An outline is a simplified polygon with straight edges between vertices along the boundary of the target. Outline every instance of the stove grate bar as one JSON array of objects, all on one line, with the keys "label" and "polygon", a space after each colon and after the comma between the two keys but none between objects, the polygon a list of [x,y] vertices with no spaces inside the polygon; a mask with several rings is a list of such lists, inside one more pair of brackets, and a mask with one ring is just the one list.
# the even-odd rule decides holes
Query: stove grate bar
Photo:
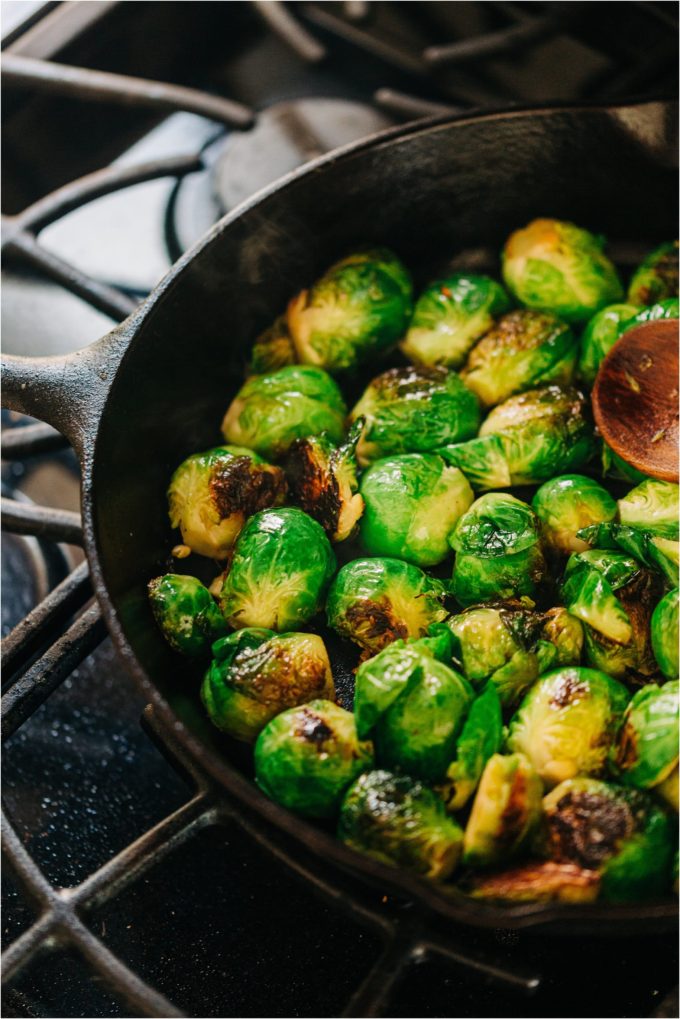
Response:
[{"label": "stove grate bar", "polygon": [[399,116],[406,120],[411,120],[438,115],[463,113],[466,108],[428,100],[389,88],[380,88],[374,94],[374,101],[379,107]]},{"label": "stove grate bar", "polygon": [[173,112],[183,110],[238,129],[245,129],[251,126],[255,115],[253,111],[243,104],[192,88],[136,77],[95,70],[21,56],[8,52],[3,55],[1,72],[4,83],[10,86],[71,96],[83,100],[114,103],[120,105],[158,108]]},{"label": "stove grate bar", "polygon": [[331,32],[340,38],[402,72],[421,77],[430,73],[427,64],[418,56],[368,32],[356,24],[337,16],[328,10],[310,2],[305,5],[305,17],[322,28]]},{"label": "stove grate bar", "polygon": [[3,694],[0,710],[2,741],[11,736],[92,651],[99,645],[106,635],[106,630],[98,605],[93,603],[69,628],[26,672],[19,676],[8,690]]},{"label": "stove grate bar", "polygon": [[3,429],[0,436],[0,449],[2,458],[6,460],[20,460],[28,457],[41,455],[62,450],[70,445],[67,439],[53,427],[42,422],[38,422],[34,424],[17,427],[8,427]]},{"label": "stove grate bar", "polygon": [[427,47],[423,53],[423,58],[430,66],[457,65],[492,57],[505,56],[516,52],[525,47],[545,40],[564,29],[563,19],[552,14],[521,22],[498,31],[451,43]]},{"label": "stove grate bar", "polygon": [[80,514],[72,511],[26,503],[3,496],[0,499],[0,513],[2,529],[17,534],[28,535],[78,546],[82,545],[83,539]]},{"label": "stove grate bar", "polygon": [[419,948],[412,940],[404,940],[397,935],[386,946],[383,952],[350,1000],[342,1015],[343,1019],[353,1019],[353,1017],[367,1017],[367,1019],[387,1014],[385,1010],[388,1004],[393,990],[411,965],[419,959]]},{"label": "stove grate bar", "polygon": [[293,15],[281,0],[251,0],[251,5],[265,22],[272,32],[278,36],[297,56],[307,63],[313,64],[321,62],[326,56],[326,49]]}]

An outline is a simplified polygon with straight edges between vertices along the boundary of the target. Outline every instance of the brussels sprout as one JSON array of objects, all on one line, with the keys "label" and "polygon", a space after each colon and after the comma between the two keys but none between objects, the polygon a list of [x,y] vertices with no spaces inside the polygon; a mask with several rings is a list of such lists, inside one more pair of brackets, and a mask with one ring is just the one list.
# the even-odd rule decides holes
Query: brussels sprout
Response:
[{"label": "brussels sprout", "polygon": [[679,536],[679,518],[680,514],[679,485],[654,479],[647,479],[618,501],[619,517],[622,524],[646,530],[659,537],[677,540]]},{"label": "brussels sprout", "polygon": [[428,285],[416,302],[411,323],[405,338],[400,345],[401,350],[413,363],[426,366],[441,365],[457,369],[463,364],[471,348],[493,325],[496,317],[510,309],[511,302],[503,287],[490,277],[465,274],[456,274]]},{"label": "brussels sprout", "polygon": [[419,368],[392,368],[381,374],[371,382],[349,416],[355,421],[362,416],[367,420],[357,451],[359,463],[365,467],[374,460],[394,454],[414,452],[430,452],[445,444],[465,440],[476,434],[480,421],[480,413],[477,399],[456,374],[441,367]]},{"label": "brussels sprout", "polygon": [[488,760],[500,750],[503,736],[501,706],[496,685],[492,682],[488,682],[480,694],[476,697],[471,706],[461,732],[456,742],[455,758],[447,770],[445,786],[441,791],[445,798],[448,810],[453,811],[461,809],[468,801],[476,789]]},{"label": "brussels sprout", "polygon": [[[679,810],[679,772],[677,764],[667,778],[654,788],[654,791],[662,798],[666,805],[671,807],[677,814]],[[676,852],[675,869],[675,883],[677,887],[677,869],[678,861]],[[675,887],[676,894],[679,889]]]},{"label": "brussels sprout", "polygon": [[284,710],[319,698],[335,700],[335,690],[326,648],[320,636],[306,633],[290,633],[278,635],[267,629],[245,628],[219,640],[213,645],[213,661],[204,678],[201,696],[210,718],[218,728],[241,740],[253,742],[263,727],[276,715]]},{"label": "brussels sprout", "polygon": [[588,550],[588,542],[577,536],[578,531],[591,525],[613,520],[618,512],[616,502],[600,484],[591,478],[580,475],[563,475],[548,481],[539,488],[533,497],[532,506],[541,523],[542,535],[548,546],[557,553],[564,554]]},{"label": "brussels sprout", "polygon": [[461,663],[464,674],[477,688],[489,678],[497,689],[501,703],[505,708],[513,706],[538,677],[540,673],[554,667],[579,663],[583,641],[582,628],[580,622],[561,608],[552,609],[544,613],[537,612],[519,602],[508,601],[486,606],[472,607],[449,619],[446,624],[454,635],[453,660]]},{"label": "brussels sprout", "polygon": [[679,612],[679,597],[680,593],[676,587],[667,593],[659,602],[654,611],[651,622],[651,636],[653,653],[661,671],[667,679],[677,679],[679,674],[678,654],[679,632],[678,618]]},{"label": "brussels sprout", "polygon": [[485,867],[513,857],[523,848],[533,831],[540,817],[543,790],[541,781],[528,759],[521,752],[510,756],[495,754],[488,761],[480,780],[464,835],[463,862],[469,866]]},{"label": "brussels sprout", "polygon": [[604,252],[604,239],[571,223],[552,219],[536,219],[524,228],[514,232],[506,243],[502,258],[502,274],[507,287],[520,303],[531,308],[551,311],[571,323],[583,323],[602,307],[623,299],[623,289],[615,268]]},{"label": "brussels sprout", "polygon": [[268,464],[250,450],[234,446],[220,447],[190,456],[174,471],[168,488],[169,516],[172,527],[180,527],[183,542],[196,553],[218,559],[226,558],[247,518],[257,511],[283,502],[286,494],[286,482],[282,469]]},{"label": "brussels sprout", "polygon": [[457,866],[462,848],[463,832],[455,821],[447,815],[441,799],[427,787],[405,775],[396,775],[383,770],[364,773],[348,791],[342,805],[338,830],[339,839],[353,848],[385,863],[398,866],[434,880],[445,880]]},{"label": "brussels sprout", "polygon": [[289,365],[295,364],[297,360],[295,349],[287,325],[284,315],[278,317],[270,327],[257,337],[253,346],[250,368],[250,374],[270,373]]},{"label": "brussels sprout", "polygon": [[357,739],[353,715],[328,700],[314,700],[306,704],[286,710],[268,722],[257,738],[254,755],[256,784],[272,799],[297,813],[313,818],[331,818],[337,814],[345,791],[362,772],[373,767],[373,749],[371,743]]},{"label": "brussels sprout", "polygon": [[562,473],[584,466],[597,451],[586,398],[572,387],[546,386],[510,398],[492,410],[480,428],[479,437],[457,445],[450,445],[437,450],[447,462],[462,469],[474,489],[504,488],[513,485],[540,483]]},{"label": "brussels sprout", "polygon": [[595,901],[599,895],[600,876],[597,871],[580,868],[574,864],[531,861],[503,871],[474,876],[467,890],[473,898],[513,902],[544,902],[581,903]]},{"label": "brussels sprout", "polygon": [[519,309],[505,314],[473,349],[461,374],[463,381],[478,397],[483,407],[491,407],[513,395],[542,384],[553,382],[567,384],[572,381],[578,350],[577,341],[570,327],[552,314],[524,309]]},{"label": "brussels sprout", "polygon": [[238,538],[230,566],[221,583],[218,599],[224,616],[233,628],[265,627],[282,632],[304,624],[321,609],[325,592],[336,567],[335,557],[324,531],[316,521],[297,508],[286,507],[281,509],[263,511],[251,517]]},{"label": "brussels sprout", "polygon": [[246,382],[230,405],[222,423],[222,433],[228,442],[238,443],[255,450],[264,457],[277,458],[284,454],[295,439],[326,432],[330,441],[338,443],[343,439],[346,407],[339,389],[329,375],[320,368],[306,365],[290,365],[272,373],[252,377]]},{"label": "brussels sprout", "polygon": [[356,559],[347,564],[339,571],[330,588],[327,601],[328,624],[342,636],[352,640],[367,652],[376,653],[398,638],[423,637],[431,624],[443,621],[447,614],[442,604],[445,586],[416,567],[400,560],[390,558]]},{"label": "brussels sprout", "polygon": [[286,462],[286,468],[292,500],[322,525],[332,541],[339,542],[344,541],[352,535],[364,510],[364,500],[358,492],[357,468],[355,454],[363,423],[360,419],[352,428],[345,443],[339,447],[334,446],[325,435],[296,440],[290,448]]},{"label": "brussels sprout", "polygon": [[452,669],[417,646],[419,642],[405,646],[400,642],[390,645],[357,669],[354,707],[357,731],[361,737],[371,736],[374,742],[377,762],[382,765],[404,771],[414,777],[435,781],[443,777],[453,755],[456,738],[473,697],[472,689],[467,681]]},{"label": "brussels sprout", "polygon": [[462,513],[468,509],[474,498],[470,485],[459,469],[448,467],[439,455],[415,453],[377,460],[364,474],[361,481],[361,493],[366,507],[360,526],[360,541],[366,551],[373,555],[398,556],[419,566],[430,566],[442,562],[450,552],[447,539]]},{"label": "brussels sprout", "polygon": [[547,578],[546,566],[541,546],[537,519],[528,505],[510,495],[492,493],[480,497],[460,519],[449,540],[456,554],[450,590],[458,602],[464,607],[475,603],[524,595],[534,595]]},{"label": "brussels sprout", "polygon": [[647,479],[647,475],[628,464],[605,443],[601,441],[601,468],[603,477],[626,481],[636,484]]},{"label": "brussels sprout", "polygon": [[647,255],[632,277],[628,290],[628,301],[638,305],[651,305],[660,301],[678,296],[678,240],[662,244]]},{"label": "brussels sprout", "polygon": [[565,607],[585,624],[585,662],[620,679],[632,674],[652,675],[655,670],[650,641],[650,619],[652,611],[661,594],[661,581],[656,575],[642,566],[634,558],[619,552],[595,549],[582,553],[575,553],[568,559],[561,591]]},{"label": "brussels sprout", "polygon": [[608,306],[596,313],[587,324],[582,334],[577,373],[582,382],[589,387],[593,386],[600,365],[621,335],[621,326],[634,317],[639,310],[634,304],[621,303]]},{"label": "brussels sprout", "polygon": [[381,248],[356,253],[336,263],[308,290],[304,290],[290,301],[287,313],[287,322],[299,360],[304,363],[320,366],[332,372],[351,368],[394,345],[406,329],[412,310],[412,284],[409,272],[390,250]]},{"label": "brussels sprout", "polygon": [[663,782],[677,766],[679,751],[679,732],[678,728],[680,683],[676,680],[667,683],[663,686],[649,685],[637,691],[627,707],[612,755],[612,769],[622,784],[639,788],[649,788]]},{"label": "brussels sprout", "polygon": [[677,585],[679,577],[680,542],[656,536],[651,532],[637,527],[626,526],[612,522],[582,528],[578,533],[578,537],[586,542],[591,548],[621,550],[651,569],[660,572],[669,584]]},{"label": "brussels sprout", "polygon": [[630,695],[624,686],[603,672],[581,667],[568,667],[555,670],[541,677],[529,691],[511,721],[507,744],[511,751],[525,753],[544,782],[550,787],[579,774],[596,775],[603,770],[625,707]]},{"label": "brussels sprout", "polygon": [[600,875],[600,897],[608,902],[633,902],[661,895],[670,888],[673,853],[673,832],[668,816],[650,797],[636,789],[627,789],[586,777],[578,777],[563,782],[550,792],[543,801],[544,815],[543,830],[538,844],[542,854],[559,863],[572,863],[585,869],[598,871]]},{"label": "brussels sprout", "polygon": [[227,627],[219,608],[208,590],[197,578],[186,575],[167,574],[148,582],[148,593],[153,615],[165,638],[173,649],[191,657],[208,657],[213,642],[226,632]]}]

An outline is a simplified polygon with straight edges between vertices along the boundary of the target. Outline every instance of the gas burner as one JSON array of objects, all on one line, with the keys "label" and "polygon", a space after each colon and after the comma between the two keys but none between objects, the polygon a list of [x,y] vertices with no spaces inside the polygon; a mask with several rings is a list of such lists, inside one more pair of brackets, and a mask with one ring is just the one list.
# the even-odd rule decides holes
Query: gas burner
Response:
[{"label": "gas burner", "polygon": [[371,135],[392,125],[395,121],[384,113],[364,103],[325,97],[305,97],[273,104],[260,113],[254,127],[247,131],[220,136],[203,150],[203,161],[209,169],[206,173],[187,176],[179,182],[172,198],[168,225],[171,254],[175,258],[189,247],[220,217],[263,188],[317,157],[352,142]]}]

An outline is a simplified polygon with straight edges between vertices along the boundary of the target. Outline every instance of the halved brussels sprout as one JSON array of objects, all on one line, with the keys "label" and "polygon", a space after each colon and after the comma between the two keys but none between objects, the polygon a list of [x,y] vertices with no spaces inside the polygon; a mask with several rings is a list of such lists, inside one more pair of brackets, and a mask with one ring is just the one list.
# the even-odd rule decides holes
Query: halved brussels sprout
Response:
[{"label": "halved brussels sprout", "polygon": [[660,600],[653,613],[651,623],[651,636],[653,653],[661,671],[667,679],[677,679],[679,674],[679,626],[678,622],[680,593],[677,587],[670,591]]},{"label": "halved brussels sprout", "polygon": [[290,301],[287,312],[287,322],[299,361],[322,367],[332,372],[352,368],[394,345],[406,329],[412,310],[412,283],[409,272],[394,254],[386,248],[377,248],[350,255],[335,264],[308,290],[304,290]]},{"label": "halved brussels sprout", "polygon": [[378,460],[362,475],[361,492],[366,507],[360,526],[360,541],[365,550],[372,555],[398,556],[419,566],[432,566],[441,562],[451,553],[447,538],[461,515],[473,503],[474,495],[467,480],[459,469],[447,466],[439,455],[413,453]]},{"label": "halved brussels sprout", "polygon": [[426,786],[406,775],[396,775],[383,770],[364,773],[348,791],[342,805],[337,835],[345,844],[383,862],[400,867],[439,881],[445,880],[457,866],[462,848],[463,832],[456,822],[447,815],[442,800]]},{"label": "halved brussels sprout", "polygon": [[213,645],[213,660],[205,676],[201,691],[202,700],[213,723],[220,729],[241,740],[253,742],[263,727],[275,716],[286,709],[317,699],[335,700],[335,690],[326,648],[320,636],[306,633],[289,633],[278,635],[267,629],[245,628],[219,640]]},{"label": "halved brussels sprout", "polygon": [[593,902],[598,898],[600,887],[600,876],[597,871],[584,869],[573,864],[548,861],[531,861],[500,872],[475,875],[466,889],[473,898],[511,902],[545,902],[578,903]]},{"label": "halved brussels sprout", "polygon": [[503,707],[512,707],[543,671],[563,665],[579,664],[584,636],[580,622],[560,607],[541,613],[518,601],[508,601],[485,606],[472,607],[449,619],[446,624],[454,635],[453,662],[460,662],[465,675],[477,688],[489,678],[496,687]]},{"label": "halved brussels sprout", "polygon": [[580,344],[580,353],[577,372],[580,379],[586,386],[592,387],[601,363],[617,341],[621,335],[621,327],[635,316],[639,309],[635,304],[629,303],[611,305],[602,309],[593,316],[587,324],[582,334]]},{"label": "halved brussels sprout", "polygon": [[624,686],[603,672],[583,667],[568,667],[555,670],[541,677],[526,695],[520,707],[511,720],[507,744],[511,751],[525,753],[542,779],[549,788],[579,774],[596,775],[602,772],[630,695]]},{"label": "halved brussels sprout", "polygon": [[551,311],[571,323],[583,323],[602,307],[623,299],[623,289],[614,265],[604,253],[605,239],[571,223],[552,219],[536,219],[522,229],[515,231],[506,242],[502,258],[502,274],[507,287],[520,303],[531,308]]},{"label": "halved brussels sprout", "polygon": [[670,482],[653,479],[647,479],[618,501],[619,517],[622,524],[642,529],[662,538],[678,540],[679,535],[680,506],[679,493],[679,486]]},{"label": "halved brussels sprout", "polygon": [[238,538],[230,566],[220,585],[218,598],[223,614],[232,627],[265,627],[281,632],[303,625],[322,608],[325,591],[336,568],[335,556],[324,531],[316,521],[297,508],[285,507],[280,509],[263,511],[251,517]]},{"label": "halved brussels sprout", "polygon": [[588,542],[577,536],[578,531],[591,525],[613,520],[617,513],[617,504],[607,491],[594,479],[580,475],[562,475],[554,478],[541,486],[532,498],[532,507],[541,522],[542,535],[548,546],[559,555],[588,550]]},{"label": "halved brussels sprout", "polygon": [[333,543],[344,541],[352,535],[364,510],[364,501],[358,490],[357,469],[355,452],[364,421],[359,420],[352,427],[345,443],[339,447],[334,446],[325,435],[296,440],[290,448],[285,465],[292,500],[321,524]]},{"label": "halved brussels sprout", "polygon": [[400,345],[401,350],[413,363],[426,366],[441,365],[453,368],[460,367],[477,340],[493,326],[495,318],[510,309],[511,302],[503,287],[490,277],[466,274],[455,274],[445,279],[436,281],[428,286],[417,300],[406,337]]},{"label": "halved brussels sprout", "polygon": [[612,755],[612,769],[622,784],[639,788],[649,788],[662,782],[677,768],[679,751],[679,697],[680,685],[676,679],[661,686],[649,685],[637,691],[627,707]]},{"label": "halved brussels sprout", "polygon": [[211,644],[226,632],[227,626],[218,606],[207,588],[195,576],[167,574],[148,582],[148,593],[153,615],[165,638],[173,649],[190,657],[209,657]]},{"label": "halved brussels sprout", "polygon": [[341,392],[331,377],[320,368],[307,365],[291,365],[274,372],[252,377],[244,384],[226,412],[222,425],[222,432],[226,440],[255,450],[263,456],[275,459],[283,455],[295,439],[326,432],[331,441],[338,443],[342,441],[345,431],[346,408]]},{"label": "halved brussels sprout", "polygon": [[502,860],[510,860],[525,846],[540,819],[543,790],[541,781],[528,759],[521,752],[507,756],[495,754],[488,760],[480,781],[465,830],[463,849],[463,862],[467,865],[478,867],[492,866]]},{"label": "halved brussels sprout", "polygon": [[366,651],[374,654],[398,638],[423,637],[431,624],[443,621],[447,614],[442,602],[445,592],[444,584],[411,564],[392,558],[356,559],[342,567],[330,587],[327,602],[328,624],[342,636],[353,641]]},{"label": "halved brussels sprout", "polygon": [[456,374],[442,367],[408,367],[388,369],[371,382],[350,415],[352,421],[365,416],[366,423],[357,451],[359,463],[364,466],[379,458],[395,454],[415,452],[430,452],[445,444],[465,440],[476,434],[480,421],[480,413],[477,399]]},{"label": "halved brussels sprout", "polygon": [[233,446],[226,446],[191,455],[174,471],[168,491],[170,525],[181,530],[183,543],[196,553],[216,559],[227,558],[248,517],[259,510],[283,503],[286,493],[286,480],[282,470],[267,463],[249,449]]},{"label": "halved brussels sprout", "polygon": [[596,445],[587,402],[583,394],[570,387],[546,386],[510,398],[492,410],[480,428],[479,437],[463,443],[447,446],[437,451],[447,462],[462,469],[474,489],[504,488],[513,485],[540,483],[554,476],[584,466],[596,453]]},{"label": "halved brussels sprout", "polygon": [[572,863],[585,869],[598,871],[600,875],[600,895],[604,900],[612,902],[634,902],[662,895],[670,889],[674,845],[673,830],[668,816],[649,796],[635,789],[627,789],[586,777],[578,777],[563,782],[550,792],[543,801],[544,815],[543,828],[538,844],[542,854],[559,863]]},{"label": "halved brussels sprout", "polygon": [[404,771],[414,777],[429,781],[442,779],[453,756],[456,738],[474,695],[468,682],[451,668],[434,658],[416,641],[413,645],[388,646],[378,655],[362,664],[357,671],[354,708],[358,733],[363,737],[372,736],[378,764]]},{"label": "halved brussels sprout", "polygon": [[576,338],[568,325],[552,314],[525,309],[518,309],[505,314],[471,351],[461,377],[465,383],[478,397],[483,407],[492,407],[513,395],[545,383],[568,384],[572,381],[578,350]]},{"label": "halved brussels sprout", "polygon": [[547,569],[541,546],[537,518],[527,504],[509,495],[492,493],[480,497],[460,519],[449,540],[456,553],[450,591],[463,607],[480,602],[535,594],[547,579]]},{"label": "halved brussels sprout", "polygon": [[473,702],[456,743],[454,760],[447,769],[445,782],[440,791],[445,799],[448,811],[456,811],[465,806],[477,787],[488,760],[500,750],[503,737],[501,706],[496,685],[489,681]]},{"label": "halved brussels sprout", "polygon": [[304,705],[286,710],[271,720],[260,733],[255,744],[255,777],[257,785],[272,799],[301,815],[317,818],[331,818],[337,814],[345,791],[362,772],[373,767],[373,749],[371,743],[357,739],[353,715],[330,701],[314,700]]},{"label": "halved brussels sprout", "polygon": [[662,244],[647,255],[634,274],[628,287],[628,300],[635,304],[647,306],[666,299],[678,296],[678,240]]},{"label": "halved brussels sprout", "polygon": [[662,585],[659,577],[630,556],[614,551],[594,549],[583,553],[574,553],[568,560],[561,590],[562,598],[569,612],[581,620],[585,628],[585,662],[618,678],[625,678],[630,674],[652,675],[655,670],[650,641],[650,616],[661,594]]},{"label": "halved brussels sprout", "polygon": [[253,346],[249,374],[271,373],[283,367],[295,364],[297,360],[295,349],[287,325],[284,315],[278,317],[272,325],[257,337]]}]

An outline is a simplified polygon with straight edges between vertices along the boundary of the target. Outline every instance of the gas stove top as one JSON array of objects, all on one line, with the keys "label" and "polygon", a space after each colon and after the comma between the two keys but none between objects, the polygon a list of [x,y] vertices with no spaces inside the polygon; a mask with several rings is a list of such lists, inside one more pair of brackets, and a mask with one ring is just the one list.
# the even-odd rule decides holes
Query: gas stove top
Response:
[{"label": "gas stove top", "polygon": [[[2,629],[5,849],[3,933],[6,1015],[555,1016],[677,1016],[675,939],[671,936],[610,940],[549,938],[507,930],[484,933],[444,929],[403,901],[380,896],[286,843],[285,837],[223,798],[180,752],[158,723],[114,654],[97,608],[80,545],[77,462],[63,440],[47,426],[3,411]],[[214,221],[262,187],[315,156],[389,125],[436,113],[567,100],[606,100],[675,94],[677,74],[677,7],[668,3],[154,3],[4,3],[3,342],[6,353],[53,355],[86,346],[121,321]]]}]

